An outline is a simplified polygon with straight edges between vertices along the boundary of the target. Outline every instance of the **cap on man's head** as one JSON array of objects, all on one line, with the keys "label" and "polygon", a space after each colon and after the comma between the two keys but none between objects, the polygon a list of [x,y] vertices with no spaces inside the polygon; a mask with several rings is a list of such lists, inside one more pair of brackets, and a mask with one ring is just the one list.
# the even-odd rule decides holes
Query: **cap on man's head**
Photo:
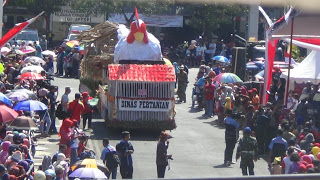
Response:
[{"label": "cap on man's head", "polygon": [[71,92],[71,87],[67,86],[65,87],[65,91],[70,90]]},{"label": "cap on man's head", "polygon": [[246,127],[244,130],[244,133],[251,133],[251,128],[250,127]]},{"label": "cap on man's head", "polygon": [[80,99],[81,95],[80,93],[76,93],[75,96],[76,99]]},{"label": "cap on man's head", "polygon": [[130,132],[128,131],[123,131],[122,133],[122,137],[124,137],[130,134]]}]

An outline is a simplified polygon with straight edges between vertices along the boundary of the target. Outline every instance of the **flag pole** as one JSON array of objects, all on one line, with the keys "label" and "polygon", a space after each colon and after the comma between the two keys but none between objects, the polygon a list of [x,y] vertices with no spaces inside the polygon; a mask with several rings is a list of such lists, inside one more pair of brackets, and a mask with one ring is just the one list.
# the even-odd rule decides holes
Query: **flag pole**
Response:
[{"label": "flag pole", "polygon": [[2,37],[2,30],[3,16],[3,7],[4,5],[3,0],[0,0],[0,27],[1,25],[0,30],[0,40]]},{"label": "flag pole", "polygon": [[291,28],[290,43],[290,50],[289,55],[290,53],[289,60],[288,76],[287,78],[286,91],[285,102],[284,100],[285,104],[285,108],[286,106],[287,108],[288,98],[289,93],[288,95],[289,90],[290,78],[291,63],[292,55],[292,48],[293,44],[292,46],[293,36],[293,31],[294,21],[294,17],[292,17],[291,24]]}]

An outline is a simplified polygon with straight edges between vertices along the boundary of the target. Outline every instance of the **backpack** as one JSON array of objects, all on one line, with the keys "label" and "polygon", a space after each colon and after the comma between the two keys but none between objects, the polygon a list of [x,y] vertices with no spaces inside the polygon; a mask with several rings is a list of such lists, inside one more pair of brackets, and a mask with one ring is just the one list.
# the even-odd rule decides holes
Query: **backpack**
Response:
[{"label": "backpack", "polygon": [[113,169],[118,167],[119,164],[120,166],[120,160],[118,156],[116,151],[110,151],[109,149],[109,153],[107,153],[105,158],[106,162],[106,166],[110,169]]}]

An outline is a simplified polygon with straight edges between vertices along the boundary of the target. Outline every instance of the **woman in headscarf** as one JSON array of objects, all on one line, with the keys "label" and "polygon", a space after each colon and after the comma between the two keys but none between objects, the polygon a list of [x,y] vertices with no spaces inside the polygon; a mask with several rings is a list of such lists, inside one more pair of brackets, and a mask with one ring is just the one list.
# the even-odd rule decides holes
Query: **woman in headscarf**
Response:
[{"label": "woman in headscarf", "polygon": [[0,164],[4,164],[9,156],[9,147],[11,143],[10,141],[4,141],[1,146],[2,149],[0,153]]},{"label": "woman in headscarf", "polygon": [[42,51],[40,45],[37,45],[36,47],[35,56],[36,56],[42,59],[44,58],[42,54]]},{"label": "woman in headscarf", "polygon": [[10,133],[9,134],[8,133],[4,139],[4,141],[11,141],[9,142],[13,143],[13,137],[14,135]]},{"label": "woman in headscarf", "polygon": [[66,156],[62,153],[59,153],[57,159],[57,161],[53,163],[53,167],[56,168],[58,165],[63,167],[64,169],[63,176],[63,180],[66,180],[67,176],[67,172],[69,171],[69,167],[67,162],[64,160],[66,160]]},{"label": "woman in headscarf", "polygon": [[62,124],[60,128],[59,135],[61,137],[60,142],[60,144],[63,144],[67,146],[68,147],[67,150],[66,154],[68,158],[70,155],[70,150],[71,152],[69,141],[70,143],[71,137],[71,133],[70,135],[71,130],[72,129],[70,129],[73,124],[73,121],[69,119],[65,119]]}]

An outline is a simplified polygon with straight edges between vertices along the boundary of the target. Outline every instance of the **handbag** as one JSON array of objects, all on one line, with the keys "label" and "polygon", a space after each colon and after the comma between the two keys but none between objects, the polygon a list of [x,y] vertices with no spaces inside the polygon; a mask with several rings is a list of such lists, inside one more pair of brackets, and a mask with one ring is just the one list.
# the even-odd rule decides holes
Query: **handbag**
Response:
[{"label": "handbag", "polygon": [[67,146],[69,147],[75,142],[73,140],[69,140],[67,143]]}]

